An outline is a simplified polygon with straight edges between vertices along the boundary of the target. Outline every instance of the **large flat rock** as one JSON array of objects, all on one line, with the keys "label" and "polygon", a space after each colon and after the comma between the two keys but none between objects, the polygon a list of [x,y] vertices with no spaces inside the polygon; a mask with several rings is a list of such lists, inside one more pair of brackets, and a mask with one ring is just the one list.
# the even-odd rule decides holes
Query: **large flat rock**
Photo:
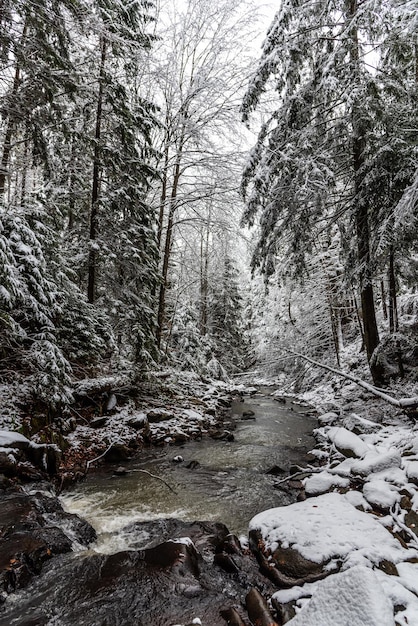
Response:
[{"label": "large flat rock", "polygon": [[339,568],[363,564],[376,567],[384,560],[395,564],[416,555],[416,551],[404,548],[396,538],[372,516],[356,509],[342,494],[329,493],[287,506],[268,510],[259,514],[252,519],[249,526],[251,545],[263,569],[277,585],[290,586],[316,580]]}]

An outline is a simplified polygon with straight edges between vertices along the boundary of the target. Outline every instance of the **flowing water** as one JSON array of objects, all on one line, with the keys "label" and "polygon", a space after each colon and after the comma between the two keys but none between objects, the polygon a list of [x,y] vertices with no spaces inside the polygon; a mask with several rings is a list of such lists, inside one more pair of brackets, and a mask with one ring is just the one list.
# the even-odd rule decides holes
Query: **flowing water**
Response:
[{"label": "flowing water", "polygon": [[[124,476],[114,476],[111,468],[102,469],[91,474],[73,490],[66,493],[61,497],[65,510],[81,515],[95,527],[99,536],[96,551],[108,553],[141,547],[141,537],[124,528],[132,522],[172,517],[187,521],[202,520],[223,522],[235,534],[246,534],[249,520],[262,510],[290,503],[294,497],[274,486],[278,479],[266,472],[275,465],[287,470],[292,463],[303,463],[307,451],[313,447],[312,431],[315,425],[313,418],[301,407],[288,400],[283,405],[272,398],[272,388],[266,388],[245,399],[245,403],[235,402],[232,408],[232,417],[237,420],[237,427],[234,431],[234,440],[229,442],[209,439],[189,442],[181,446],[173,446],[144,452],[139,459],[125,464],[128,474]],[[255,419],[241,419],[243,411],[250,409],[255,413]],[[173,461],[179,454],[184,460],[180,462]]]}]

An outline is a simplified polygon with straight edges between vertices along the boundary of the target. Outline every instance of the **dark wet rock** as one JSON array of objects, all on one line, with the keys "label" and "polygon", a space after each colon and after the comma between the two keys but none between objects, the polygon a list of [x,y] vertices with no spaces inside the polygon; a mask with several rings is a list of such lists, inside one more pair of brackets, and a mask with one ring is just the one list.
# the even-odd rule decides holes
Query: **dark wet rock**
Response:
[{"label": "dark wet rock", "polygon": [[227,622],[228,626],[247,626],[243,620],[237,610],[233,607],[225,609],[221,609],[220,613],[224,620]]},{"label": "dark wet rock", "polygon": [[144,559],[146,563],[150,566],[161,568],[176,567],[181,576],[186,576],[188,571],[197,579],[200,573],[199,562],[200,556],[191,540],[187,541],[182,538],[180,539],[173,539],[143,551]]},{"label": "dark wet rock", "polygon": [[148,548],[155,546],[170,539],[176,539],[188,536],[200,552],[205,552],[208,548],[210,552],[215,552],[218,547],[222,545],[224,541],[229,535],[228,529],[223,523],[209,522],[186,522],[172,518],[155,520],[148,522],[135,522],[125,527],[124,531],[134,534],[138,534],[141,538],[141,547]]},{"label": "dark wet rock", "polygon": [[257,589],[253,588],[248,593],[245,600],[248,613],[251,623],[255,624],[258,626],[280,626],[274,620],[272,616],[265,600]]},{"label": "dark wet rock", "polygon": [[3,474],[0,474],[0,490],[6,490],[11,488],[13,484],[11,480]]},{"label": "dark wet rock", "polygon": [[255,416],[255,412],[253,410],[249,409],[244,409],[242,413],[242,417],[245,418],[245,417],[250,418]]},{"label": "dark wet rock", "polygon": [[273,594],[271,601],[272,605],[275,610],[279,620],[280,624],[285,624],[292,619],[296,615],[295,606],[294,602],[284,603],[279,603]]},{"label": "dark wet rock", "polygon": [[[169,519],[131,525],[130,530],[138,533],[143,543],[138,550],[123,552],[111,555],[88,554],[81,559],[73,559],[63,556],[57,566],[53,565],[38,578],[27,600],[23,600],[19,607],[5,603],[4,622],[22,626],[29,617],[53,619],[62,626],[72,626],[83,623],[93,626],[120,624],[127,626],[166,626],[170,624],[190,624],[198,617],[208,626],[225,626],[225,620],[221,612],[255,588],[267,597],[273,593],[275,587],[259,573],[257,564],[252,554],[231,556],[216,551],[230,534],[225,525],[208,522],[188,523]],[[231,572],[214,563],[215,554],[227,556],[236,564]]]},{"label": "dark wet rock", "polygon": [[157,423],[171,419],[175,417],[173,412],[167,410],[163,408],[154,408],[147,412],[147,416],[149,423]]},{"label": "dark wet rock", "polygon": [[1,499],[0,514],[0,589],[4,592],[9,593],[17,588],[26,586],[34,574],[39,574],[45,561],[49,560],[53,556],[71,551],[73,540],[85,545],[96,539],[96,534],[93,528],[85,521],[74,515],[64,512],[57,498],[46,496],[42,494],[29,495],[22,492],[5,494]]},{"label": "dark wet rock", "polygon": [[146,415],[142,414],[138,414],[133,416],[127,420],[127,425],[128,425],[135,430],[142,431],[145,436],[148,436],[150,432],[150,428],[148,419]]},{"label": "dark wet rock", "polygon": [[113,470],[113,475],[118,476],[125,476],[129,474],[130,473],[128,469],[122,466],[119,466],[119,467]]},{"label": "dark wet rock", "polygon": [[7,450],[0,450],[0,472],[7,476],[15,476],[17,472],[17,465],[18,461],[17,459],[17,455],[21,456],[20,451],[11,449]]},{"label": "dark wet rock", "polygon": [[195,469],[200,466],[200,463],[196,460],[191,460],[186,466],[187,469]]},{"label": "dark wet rock", "polygon": [[286,398],[281,396],[274,396],[274,400],[282,404],[286,404]]},{"label": "dark wet rock", "polygon": [[385,573],[385,574],[393,576],[399,576],[399,574],[396,565],[392,562],[385,559],[378,564],[378,569],[379,569]]},{"label": "dark wet rock", "polygon": [[227,430],[215,430],[209,432],[210,437],[215,440],[228,441],[233,441],[234,437],[233,433],[232,433]]},{"label": "dark wet rock", "polygon": [[173,431],[172,433],[171,431],[171,436],[175,443],[178,444],[184,443],[190,440],[190,435],[182,431]]},{"label": "dark wet rock", "polygon": [[104,456],[105,461],[111,463],[117,463],[123,461],[129,460],[132,456],[132,451],[127,445],[123,444],[115,444],[108,450],[107,450]]},{"label": "dark wet rock", "polygon": [[303,484],[301,480],[289,480],[287,484],[288,484],[289,489],[292,489],[301,490],[304,488]]},{"label": "dark wet rock", "polygon": [[216,398],[216,400],[221,406],[226,407],[230,407],[232,403],[232,396],[220,396]]},{"label": "dark wet rock", "polygon": [[408,511],[412,510],[412,501],[410,495],[403,494],[402,493],[403,489],[400,493],[402,494],[401,497],[400,504],[401,509]]},{"label": "dark wet rock", "polygon": [[228,534],[222,541],[216,549],[216,552],[224,552],[230,554],[242,554],[242,547],[240,542],[237,536],[233,534]]},{"label": "dark wet rock", "polygon": [[107,425],[108,418],[104,416],[100,416],[100,417],[95,418],[90,421],[89,426],[92,428],[101,428]]},{"label": "dark wet rock", "polygon": [[306,582],[313,582],[322,579],[331,572],[324,570],[324,563],[317,563],[305,558],[296,550],[290,547],[286,548],[279,546],[272,554],[268,554],[264,548],[264,543],[260,532],[255,530],[251,530],[249,536],[251,549],[255,555],[260,566],[260,570],[276,584],[280,588],[287,588],[297,585],[302,585]]},{"label": "dark wet rock", "polygon": [[266,474],[277,476],[282,475],[286,473],[286,470],[283,468],[277,465],[275,465],[270,468],[270,469],[266,471]]},{"label": "dark wet rock", "polygon": [[418,513],[413,510],[409,510],[406,514],[404,520],[405,525],[416,535],[418,536]]},{"label": "dark wet rock", "polygon": [[304,489],[301,489],[297,495],[297,499],[296,497],[297,502],[301,502],[306,500],[307,496],[306,497],[306,493]]},{"label": "dark wet rock", "polygon": [[225,572],[235,573],[239,572],[239,568],[231,555],[222,552],[220,553],[216,553],[214,557],[214,564],[222,568]]}]

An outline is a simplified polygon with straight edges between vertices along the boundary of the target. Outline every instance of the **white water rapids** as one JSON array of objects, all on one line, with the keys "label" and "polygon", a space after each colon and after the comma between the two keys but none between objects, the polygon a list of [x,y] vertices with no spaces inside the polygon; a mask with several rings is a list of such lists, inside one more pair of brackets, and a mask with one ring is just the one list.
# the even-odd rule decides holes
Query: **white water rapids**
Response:
[{"label": "white water rapids", "polygon": [[[70,491],[64,493],[61,498],[64,508],[85,518],[94,526],[98,534],[98,541],[94,549],[99,552],[108,553],[141,547],[142,538],[126,527],[133,522],[172,517],[188,521],[201,520],[224,522],[235,535],[247,534],[248,521],[261,510],[290,503],[294,496],[274,487],[277,478],[265,472],[277,465],[286,470],[293,463],[303,463],[306,452],[313,447],[312,431],[315,425],[313,418],[302,408],[288,400],[285,405],[276,401],[270,396],[272,389],[268,388],[240,403],[233,404],[232,416],[238,419],[233,441],[216,441],[208,438],[201,441],[192,441],[183,445],[145,450],[138,459],[125,464],[129,473],[125,476],[114,476],[111,467],[107,466],[90,473],[85,480]],[[255,412],[255,420],[239,420],[245,407]],[[144,470],[162,478],[159,480],[138,470]],[[176,463],[173,458],[182,455],[184,462]],[[172,492],[165,483],[170,485]]]}]

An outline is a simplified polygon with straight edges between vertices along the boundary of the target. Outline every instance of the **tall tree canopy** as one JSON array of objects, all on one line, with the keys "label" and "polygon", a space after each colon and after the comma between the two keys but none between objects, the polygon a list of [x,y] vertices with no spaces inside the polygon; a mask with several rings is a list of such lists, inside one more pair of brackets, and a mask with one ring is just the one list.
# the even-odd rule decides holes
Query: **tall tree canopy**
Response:
[{"label": "tall tree canopy", "polygon": [[[243,104],[244,121],[257,107],[267,114],[244,174],[243,191],[248,205],[242,222],[251,225],[260,214],[260,232],[252,263],[268,275],[275,271],[279,251],[285,251],[287,262],[283,267],[283,273],[301,277],[306,273],[309,259],[317,242],[332,238],[333,229],[337,226],[341,235],[348,278],[359,286],[365,345],[374,381],[379,384],[383,382],[382,364],[373,356],[379,343],[373,282],[377,261],[378,224],[394,212],[401,195],[411,182],[417,163],[415,143],[410,123],[416,116],[416,33],[413,29],[414,14],[404,5],[395,1],[366,0],[360,4],[353,0],[299,2],[295,0],[285,0],[271,25],[264,43],[261,60],[248,89]],[[395,140],[403,145],[396,151],[396,163],[381,156]],[[392,187],[383,204],[377,200],[383,179]],[[395,91],[399,98],[394,115],[393,100]]]}]

